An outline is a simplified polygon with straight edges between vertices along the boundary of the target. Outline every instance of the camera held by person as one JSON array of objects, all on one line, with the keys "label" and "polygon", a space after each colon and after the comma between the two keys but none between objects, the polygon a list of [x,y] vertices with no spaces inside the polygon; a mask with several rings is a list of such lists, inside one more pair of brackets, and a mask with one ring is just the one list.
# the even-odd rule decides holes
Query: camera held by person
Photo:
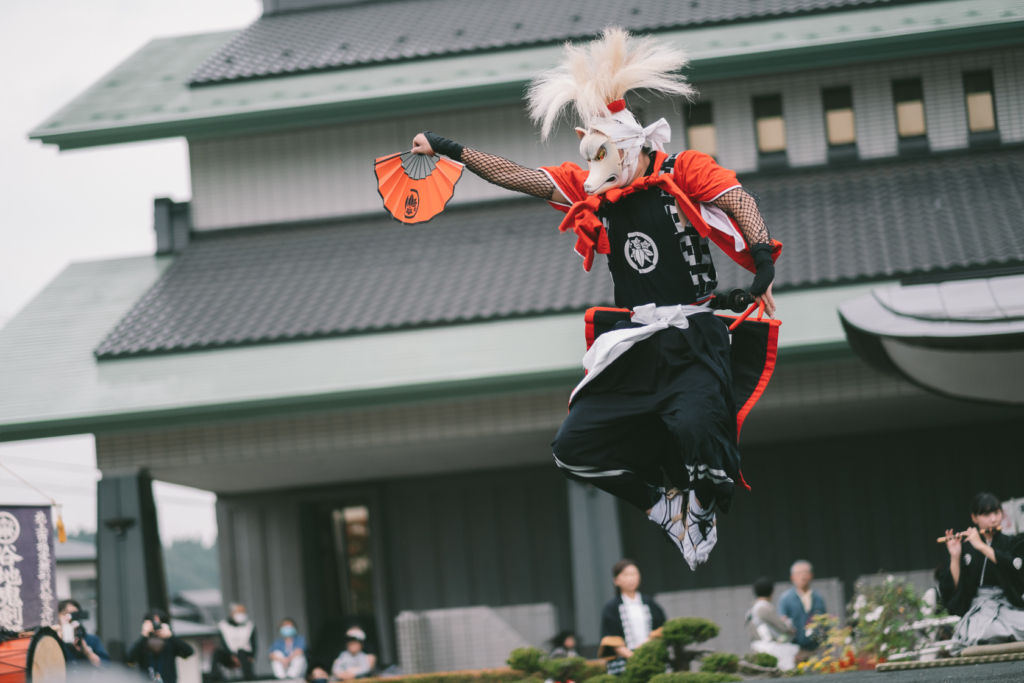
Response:
[{"label": "camera held by person", "polygon": [[150,681],[158,681],[162,683],[176,683],[177,679],[176,658],[186,658],[194,654],[194,650],[188,643],[173,635],[167,613],[159,609],[151,609],[144,617],[140,637],[129,650],[126,659],[126,663],[137,666],[144,679]]},{"label": "camera held by person", "polygon": [[101,641],[97,636],[89,634],[81,622],[89,618],[89,613],[81,609],[79,603],[71,598],[59,602],[59,620],[66,661],[72,665],[87,663],[98,669],[111,660]]}]

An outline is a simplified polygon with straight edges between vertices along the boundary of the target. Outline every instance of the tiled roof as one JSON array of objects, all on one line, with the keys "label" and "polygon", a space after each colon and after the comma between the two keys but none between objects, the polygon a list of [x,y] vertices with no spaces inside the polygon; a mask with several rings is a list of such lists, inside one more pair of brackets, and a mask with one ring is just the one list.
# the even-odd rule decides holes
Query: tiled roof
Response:
[{"label": "tiled roof", "polygon": [[[514,201],[447,211],[429,224],[410,228],[383,217],[326,226],[244,231],[199,237],[176,261],[95,350],[101,358],[202,349],[573,311],[612,302],[611,281],[601,261],[588,276],[573,249],[573,236],[557,233],[558,214],[536,199]],[[1024,150],[1020,149],[954,155],[744,179],[745,186],[759,194],[767,223],[786,247],[777,267],[776,288],[822,286],[988,264],[1024,262]],[[752,277],[718,254],[721,287],[748,286]]]},{"label": "tiled roof", "polygon": [[565,40],[592,36],[613,24],[635,31],[657,31],[833,10],[895,4],[900,0],[616,0],[506,0],[486,3],[479,0],[377,0],[372,2],[263,16],[231,40],[193,72],[188,82],[193,85],[329,70],[414,59],[557,43]]}]

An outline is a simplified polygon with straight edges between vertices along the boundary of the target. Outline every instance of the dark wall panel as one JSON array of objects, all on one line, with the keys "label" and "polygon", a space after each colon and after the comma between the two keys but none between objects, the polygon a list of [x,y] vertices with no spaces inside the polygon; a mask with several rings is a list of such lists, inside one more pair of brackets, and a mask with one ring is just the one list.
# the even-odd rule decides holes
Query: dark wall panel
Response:
[{"label": "dark wall panel", "polygon": [[572,582],[567,493],[566,482],[556,468],[549,466],[392,481],[382,484],[391,607],[393,612],[479,605],[500,606],[551,601],[557,608],[561,627],[573,626]]},{"label": "dark wall panel", "polygon": [[624,551],[641,565],[644,591],[653,592],[748,584],[763,574],[779,582],[787,579],[790,564],[799,557],[813,561],[817,576],[844,578],[848,593],[856,576],[881,571],[924,570],[949,560],[944,548],[933,540],[947,528],[964,529],[969,523],[968,505],[973,494],[986,489],[1003,499],[1024,495],[1024,459],[1021,455],[1021,429],[1007,422],[966,427],[913,431],[742,448],[743,472],[753,491],[738,491],[731,514],[719,516],[719,541],[708,563],[691,572],[678,552],[640,512],[620,504]]}]

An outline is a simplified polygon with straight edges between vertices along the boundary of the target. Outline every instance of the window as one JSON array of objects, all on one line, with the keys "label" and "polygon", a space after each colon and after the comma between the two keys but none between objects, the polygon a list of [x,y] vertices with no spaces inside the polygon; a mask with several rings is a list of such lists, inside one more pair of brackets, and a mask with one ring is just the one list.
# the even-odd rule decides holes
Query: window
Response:
[{"label": "window", "polygon": [[826,121],[826,131],[829,148],[828,157],[830,162],[838,162],[857,159],[855,119],[852,107],[852,95],[851,88],[847,86],[822,89],[822,95]]},{"label": "window", "polygon": [[786,137],[784,121],[782,111],[782,100],[781,95],[756,96],[753,100],[759,158],[759,166],[763,169],[786,166]]},{"label": "window", "polygon": [[988,70],[963,73],[970,142],[972,146],[980,144],[999,143],[999,136],[996,123],[994,101],[992,72]]},{"label": "window", "polygon": [[920,77],[893,81],[893,92],[896,109],[897,129],[899,140],[899,150],[901,154],[928,151],[926,122],[923,101],[923,90]]},{"label": "window", "polygon": [[713,157],[717,156],[717,143],[711,103],[699,103],[691,106],[687,122],[687,136],[689,149],[705,153]]}]

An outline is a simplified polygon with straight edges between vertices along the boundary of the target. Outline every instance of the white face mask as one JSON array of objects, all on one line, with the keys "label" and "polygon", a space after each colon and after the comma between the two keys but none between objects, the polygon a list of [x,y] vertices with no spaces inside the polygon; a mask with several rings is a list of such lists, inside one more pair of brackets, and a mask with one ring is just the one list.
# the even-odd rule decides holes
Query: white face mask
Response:
[{"label": "white face mask", "polygon": [[248,617],[247,613],[237,613],[232,618],[233,622],[238,625],[242,625],[248,622]]},{"label": "white face mask", "polygon": [[[623,110],[608,116],[595,117],[589,123],[588,129],[577,128],[581,154],[590,163],[590,174],[584,184],[585,191],[591,195],[601,194],[614,187],[626,187],[637,177],[641,153],[646,146],[663,152],[664,144],[671,140],[671,128],[665,119],[660,119],[650,126],[643,128],[629,111]],[[605,150],[602,157],[601,149]]]},{"label": "white face mask", "polygon": [[588,131],[577,127],[576,131],[580,139],[580,153],[589,165],[590,173],[584,184],[584,188],[588,195],[598,195],[614,187],[620,187],[624,185],[624,170],[622,164],[622,157],[616,145],[608,136],[596,131]]}]

